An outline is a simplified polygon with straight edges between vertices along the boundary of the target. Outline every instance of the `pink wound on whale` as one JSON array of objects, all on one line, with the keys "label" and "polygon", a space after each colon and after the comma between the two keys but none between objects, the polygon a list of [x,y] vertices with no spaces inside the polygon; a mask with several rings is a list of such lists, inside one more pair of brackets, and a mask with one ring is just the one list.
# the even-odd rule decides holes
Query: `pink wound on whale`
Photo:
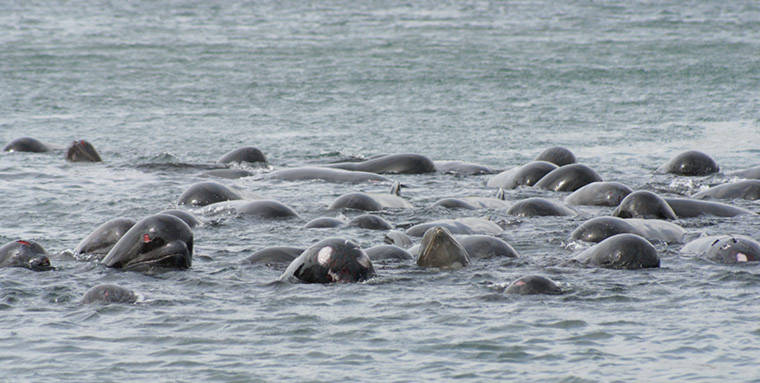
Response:
[{"label": "pink wound on whale", "polygon": [[327,266],[330,262],[331,258],[331,256],[333,253],[333,248],[329,246],[326,246],[319,251],[318,254],[317,260],[319,264],[323,266]]},{"label": "pink wound on whale", "polygon": [[737,252],[736,257],[737,262],[748,262],[748,260],[749,260],[747,255],[743,253],[738,253]]},{"label": "pink wound on whale", "polygon": [[26,246],[30,246],[32,245],[28,242],[23,240],[17,240],[16,242],[22,245]]},{"label": "pink wound on whale", "polygon": [[149,233],[148,235],[147,233],[143,235],[143,241],[144,243],[148,243],[151,242],[151,237],[150,239]]},{"label": "pink wound on whale", "polygon": [[522,281],[523,280],[519,280],[514,283],[515,286],[521,286],[526,285],[526,282]]}]

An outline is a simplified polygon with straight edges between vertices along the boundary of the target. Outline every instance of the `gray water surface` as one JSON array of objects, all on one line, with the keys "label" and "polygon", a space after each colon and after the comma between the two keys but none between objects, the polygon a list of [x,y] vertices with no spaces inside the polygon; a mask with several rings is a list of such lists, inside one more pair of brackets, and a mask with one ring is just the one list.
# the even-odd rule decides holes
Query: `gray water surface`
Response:
[{"label": "gray water surface", "polygon": [[[344,2],[173,1],[0,1],[0,143],[28,135],[62,148],[75,138],[92,141],[105,161],[97,164],[66,163],[61,152],[0,154],[0,207],[4,212],[0,240],[35,239],[53,255],[54,273],[0,268],[0,380],[13,381],[454,381],[760,381],[755,355],[760,351],[760,270],[756,265],[724,266],[678,255],[681,244],[656,244],[663,268],[639,271],[599,270],[570,262],[583,244],[568,242],[569,233],[588,218],[611,213],[611,209],[583,207],[577,217],[513,218],[498,210],[451,211],[429,207],[438,199],[455,196],[494,196],[497,190],[484,187],[488,176],[394,175],[414,209],[378,213],[399,228],[434,219],[473,216],[490,218],[506,228],[500,236],[521,252],[518,260],[488,259],[457,271],[423,270],[410,263],[376,263],[377,277],[363,283],[344,285],[272,285],[284,268],[239,263],[255,251],[268,246],[307,246],[330,235],[351,239],[365,247],[383,243],[383,233],[355,228],[301,229],[312,218],[337,215],[326,208],[337,196],[354,190],[385,192],[391,184],[338,184],[268,180],[258,168],[254,177],[219,181],[250,197],[276,198],[298,211],[297,220],[261,221],[203,209],[192,210],[206,223],[194,230],[196,248],[191,270],[147,275],[110,269],[66,255],[96,227],[115,216],[137,219],[175,206],[179,195],[224,153],[242,146],[257,146],[268,156],[272,170],[386,153],[420,153],[436,160],[464,160],[504,170],[525,163],[549,146],[564,145],[605,179],[670,196],[690,195],[709,186],[735,180],[724,173],[760,164],[760,4],[752,1],[591,2],[388,1]],[[717,160],[723,174],[692,178],[652,174],[659,165],[688,148],[702,150]],[[743,216],[731,218],[704,217],[678,220],[692,239],[704,234],[737,233],[760,239],[760,218]],[[525,274],[541,274],[556,280],[567,293],[559,296],[507,296],[502,291],[511,281]],[[84,291],[100,283],[113,283],[135,290],[142,298],[134,305],[81,305]],[[525,188],[507,192],[509,202],[535,196],[562,199],[567,194]],[[758,201],[728,202],[758,212]]]}]

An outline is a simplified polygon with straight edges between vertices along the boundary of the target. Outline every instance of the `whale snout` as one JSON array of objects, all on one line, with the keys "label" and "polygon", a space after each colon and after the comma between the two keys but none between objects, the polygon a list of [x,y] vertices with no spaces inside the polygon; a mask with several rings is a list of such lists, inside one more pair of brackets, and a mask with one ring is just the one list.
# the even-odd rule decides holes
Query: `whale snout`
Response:
[{"label": "whale snout", "polygon": [[174,269],[187,269],[191,267],[192,259],[192,245],[180,240],[175,240],[141,254],[123,267],[130,270],[141,271],[159,268]]},{"label": "whale snout", "polygon": [[50,259],[46,256],[41,256],[31,259],[29,262],[29,269],[36,271],[47,271],[56,269],[51,265]]}]

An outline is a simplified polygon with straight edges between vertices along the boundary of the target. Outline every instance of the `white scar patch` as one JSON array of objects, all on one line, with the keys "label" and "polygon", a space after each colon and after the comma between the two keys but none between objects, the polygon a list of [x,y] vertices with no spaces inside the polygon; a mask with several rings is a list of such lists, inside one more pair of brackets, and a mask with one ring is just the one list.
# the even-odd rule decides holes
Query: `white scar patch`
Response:
[{"label": "white scar patch", "polygon": [[331,257],[333,253],[333,248],[329,246],[323,248],[318,252],[318,256],[317,260],[319,264],[323,266],[327,266],[330,263]]},{"label": "white scar patch", "polygon": [[741,253],[737,253],[736,256],[737,263],[738,262],[748,262],[748,258],[746,254]]}]

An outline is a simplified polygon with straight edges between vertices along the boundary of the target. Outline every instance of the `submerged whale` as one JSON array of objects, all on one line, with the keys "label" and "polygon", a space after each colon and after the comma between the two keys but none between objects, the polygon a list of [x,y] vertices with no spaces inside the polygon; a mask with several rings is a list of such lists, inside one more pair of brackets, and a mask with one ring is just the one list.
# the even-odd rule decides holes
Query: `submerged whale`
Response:
[{"label": "submerged whale", "polygon": [[466,209],[470,210],[483,209],[499,209],[508,207],[509,203],[505,201],[505,195],[504,190],[500,188],[496,198],[488,197],[471,197],[445,198],[437,201],[432,205],[435,207],[442,207],[450,209]]},{"label": "submerged whale", "polygon": [[582,252],[578,256],[579,260],[590,265],[606,268],[619,269],[630,269],[653,268],[660,267],[660,260],[654,247],[644,238],[635,234],[626,233],[612,236]]},{"label": "submerged whale", "polygon": [[407,201],[399,196],[400,192],[400,184],[395,183],[392,188],[389,194],[376,193],[354,192],[342,195],[335,200],[329,207],[330,210],[343,209],[354,209],[368,211],[377,211],[390,208],[398,208],[402,209],[409,208],[413,206]]},{"label": "submerged whale", "polygon": [[373,262],[378,261],[396,260],[403,261],[412,260],[414,257],[406,250],[394,245],[378,245],[364,250]]},{"label": "submerged whale", "polygon": [[274,246],[258,250],[242,262],[244,264],[283,264],[287,265],[289,264],[302,253],[303,253],[305,249],[300,247],[278,246]]},{"label": "submerged whale", "polygon": [[657,169],[658,173],[670,173],[678,175],[691,176],[703,176],[718,172],[719,168],[717,164],[711,157],[704,153],[699,151],[691,150],[679,154]]},{"label": "submerged whale", "polygon": [[467,266],[470,262],[469,256],[466,250],[451,234],[448,230],[440,226],[435,226],[426,231],[421,242],[419,254],[416,261],[417,265],[424,267],[434,267],[448,269],[455,269]]},{"label": "submerged whale", "polygon": [[434,165],[437,171],[444,174],[463,175],[479,175],[496,173],[499,171],[484,165],[477,164],[460,161],[434,161]]},{"label": "submerged whale", "polygon": [[280,278],[281,281],[312,283],[357,282],[367,280],[375,275],[375,271],[369,256],[354,242],[339,238],[328,238],[317,243],[308,248],[290,264]]},{"label": "submerged whale", "polygon": [[748,179],[760,179],[760,166],[750,168],[731,172],[727,175],[734,177],[738,177]]},{"label": "submerged whale", "polygon": [[679,218],[687,218],[705,215],[709,215],[721,217],[730,217],[747,214],[756,214],[749,210],[721,203],[715,202],[683,198],[663,198]]},{"label": "submerged whale", "polygon": [[101,162],[102,160],[92,144],[87,141],[83,140],[73,141],[67,149],[66,155],[66,159],[72,162]]},{"label": "submerged whale", "polygon": [[191,267],[193,247],[193,236],[192,229],[182,220],[173,215],[157,214],[145,218],[136,223],[128,232],[124,234],[108,253],[102,262],[106,266],[125,270],[144,271],[150,271],[161,268],[178,269],[186,269]]},{"label": "submerged whale", "polygon": [[117,217],[104,223],[99,226],[78,244],[74,251],[74,255],[87,255],[89,260],[101,260],[121,238],[133,227],[136,222],[132,219],[123,217]]},{"label": "submerged whale", "polygon": [[619,205],[624,198],[633,192],[631,188],[619,182],[592,182],[576,190],[565,198],[565,203],[573,205],[608,206],[614,207]]},{"label": "submerged whale", "polygon": [[323,167],[299,167],[297,168],[280,169],[267,174],[265,178],[279,179],[289,181],[314,180],[321,180],[326,182],[339,183],[387,182],[392,180],[377,173],[362,171],[356,171]]},{"label": "submerged whale", "polygon": [[752,238],[741,235],[720,235],[699,238],[686,244],[681,250],[681,254],[687,255],[696,256],[716,262],[730,264],[760,261],[760,243]]},{"label": "submerged whale", "polygon": [[682,227],[673,223],[657,219],[644,219],[632,218],[624,219],[617,217],[602,216],[590,219],[583,223],[571,233],[570,238],[574,240],[579,240],[589,242],[600,242],[605,239],[618,234],[627,233],[636,234],[650,241],[660,241],[668,243],[678,243],[682,242],[686,232]]},{"label": "submerged whale", "polygon": [[304,228],[331,228],[343,226],[346,222],[342,220],[336,218],[328,217],[319,217],[310,221],[304,225]]},{"label": "submerged whale", "polygon": [[458,235],[454,238],[466,249],[470,259],[476,259],[499,258],[504,257],[511,258],[515,258],[519,256],[518,252],[508,243],[501,239],[490,235]]},{"label": "submerged whale", "polygon": [[699,199],[705,199],[709,198],[720,199],[740,199],[755,200],[760,199],[760,180],[746,180],[733,183],[719,185],[695,194],[692,198]]},{"label": "submerged whale", "polygon": [[208,205],[204,209],[204,211],[217,213],[222,212],[231,212],[240,217],[248,217],[260,219],[278,219],[295,218],[299,216],[292,208],[278,201],[270,199],[251,200],[241,200],[223,201]]},{"label": "submerged whale", "polygon": [[49,146],[43,143],[36,139],[29,137],[22,137],[13,140],[4,146],[3,151],[12,152],[29,152],[38,153],[47,152],[51,150]]},{"label": "submerged whale", "polygon": [[189,227],[193,228],[200,225],[200,221],[191,213],[183,210],[173,209],[169,209],[167,210],[163,210],[157,214],[164,214],[173,215],[183,220]]},{"label": "submerged whale", "polygon": [[532,295],[535,294],[562,294],[561,288],[553,281],[545,277],[533,275],[529,275],[520,278],[511,283],[505,290],[505,293],[510,294]]},{"label": "submerged whale", "polygon": [[250,163],[267,162],[265,155],[258,148],[252,147],[244,147],[232,151],[227,153],[220,158],[217,162],[225,164],[234,163],[240,163],[245,162]]},{"label": "submerged whale", "polygon": [[328,164],[322,166],[326,167],[343,169],[347,170],[377,173],[415,174],[435,172],[436,168],[432,160],[425,156],[417,154],[395,154],[391,155],[386,155],[359,162],[348,162]]},{"label": "submerged whale", "polygon": [[520,186],[533,186],[542,178],[547,174],[559,167],[556,164],[545,161],[533,161],[524,165],[504,171],[490,178],[487,183],[487,187],[499,187],[505,189],[514,189]]},{"label": "submerged whale", "polygon": [[405,249],[409,249],[413,244],[411,237],[404,232],[396,230],[389,230],[384,236],[384,242],[388,244],[392,244]]},{"label": "submerged whale", "polygon": [[54,269],[51,265],[47,253],[41,245],[33,241],[17,240],[5,244],[0,249],[0,268],[5,267],[17,267],[26,268],[35,271],[45,271]]},{"label": "submerged whale", "polygon": [[135,303],[137,300],[137,295],[131,290],[111,284],[101,284],[92,288],[87,291],[82,299],[82,304],[103,303]]},{"label": "submerged whale", "polygon": [[584,186],[593,182],[599,182],[603,180],[594,170],[583,164],[575,163],[561,166],[550,172],[543,177],[534,185],[536,188],[557,191],[575,191]]},{"label": "submerged whale", "polygon": [[382,218],[376,215],[370,214],[364,214],[356,217],[352,219],[348,222],[348,226],[362,228],[372,230],[392,230],[392,225]]},{"label": "submerged whale", "polygon": [[[477,259],[502,258],[514,258],[519,257],[518,253],[510,244],[499,238],[489,235],[479,235],[454,235],[454,239],[466,250],[470,260]],[[421,245],[416,245],[409,248],[409,253],[416,256],[420,255]]]},{"label": "submerged whale", "polygon": [[516,202],[512,207],[507,210],[507,214],[515,216],[525,217],[542,216],[569,216],[578,214],[574,210],[569,208],[558,202],[539,197],[532,197]]},{"label": "submerged whale", "polygon": [[558,146],[556,147],[552,147],[545,150],[536,157],[535,161],[545,161],[553,163],[558,166],[562,166],[575,163],[576,159],[575,155],[568,149],[563,147]]},{"label": "submerged whale", "polygon": [[649,191],[640,190],[632,193],[625,197],[611,215],[623,218],[667,219],[674,220],[678,218],[669,204],[662,198],[656,194]]},{"label": "submerged whale", "polygon": [[243,198],[224,185],[214,182],[200,182],[202,183],[197,183],[188,188],[179,198],[178,205],[205,206],[211,204],[224,201],[235,200],[239,200]]},{"label": "submerged whale", "polygon": [[454,234],[485,234],[496,235],[504,231],[503,229],[495,223],[486,219],[474,217],[464,217],[466,218],[446,219],[431,221],[415,225],[406,229],[406,234],[413,237],[422,237],[426,231],[433,227],[438,226],[444,227],[450,232]]},{"label": "submerged whale", "polygon": [[252,176],[254,173],[241,169],[213,169],[199,174],[200,177],[212,177],[228,179],[237,179]]}]

